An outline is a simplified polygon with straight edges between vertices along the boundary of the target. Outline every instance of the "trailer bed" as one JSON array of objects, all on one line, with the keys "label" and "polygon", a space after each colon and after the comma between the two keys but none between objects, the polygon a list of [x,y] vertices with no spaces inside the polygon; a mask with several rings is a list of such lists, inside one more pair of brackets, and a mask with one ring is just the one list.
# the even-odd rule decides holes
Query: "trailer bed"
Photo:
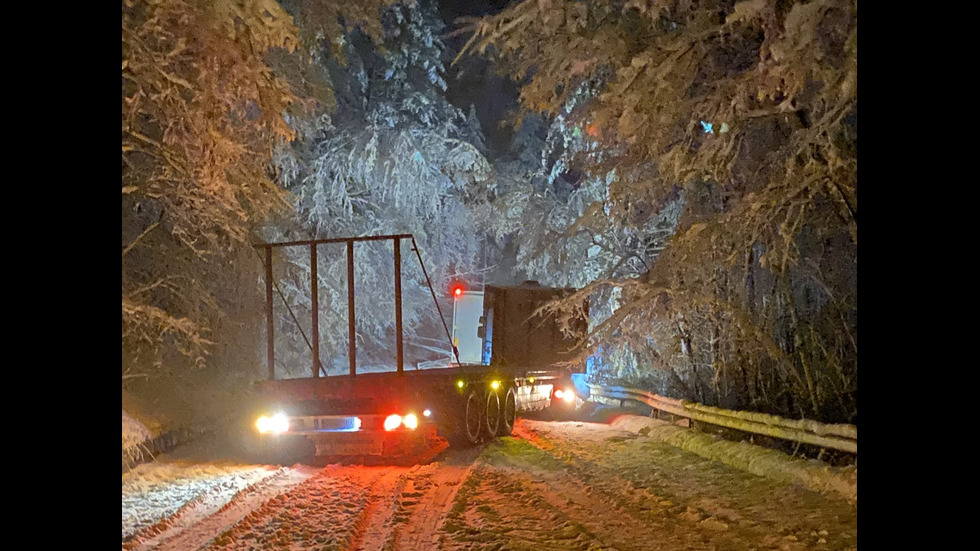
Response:
[{"label": "trailer bed", "polygon": [[[465,365],[403,372],[381,372],[313,378],[283,379],[259,382],[265,415],[283,415],[288,421],[288,429],[280,432],[280,437],[305,437],[316,445],[316,455],[366,455],[404,456],[423,453],[454,437],[462,443],[473,443],[488,436],[498,436],[502,429],[485,429],[487,418],[504,416],[487,414],[487,405],[502,412],[511,402],[512,416],[520,412],[545,409],[552,404],[553,390],[568,378],[564,370],[523,367],[502,368],[482,365]],[[385,426],[386,420],[393,415],[401,417],[414,416],[416,428],[397,427],[392,429]],[[474,399],[477,405],[476,417],[466,408],[473,408]]]},{"label": "trailer bed", "polygon": [[458,367],[433,368],[413,371],[363,373],[316,378],[312,377],[261,381],[257,385],[267,401],[279,401],[285,404],[306,404],[305,408],[296,408],[296,414],[304,413],[325,415],[333,413],[380,414],[408,408],[431,409],[447,398],[458,395],[463,388],[481,382],[506,381],[519,389],[519,411],[548,407],[553,386],[567,375],[562,370],[525,367],[502,367],[466,364]]}]

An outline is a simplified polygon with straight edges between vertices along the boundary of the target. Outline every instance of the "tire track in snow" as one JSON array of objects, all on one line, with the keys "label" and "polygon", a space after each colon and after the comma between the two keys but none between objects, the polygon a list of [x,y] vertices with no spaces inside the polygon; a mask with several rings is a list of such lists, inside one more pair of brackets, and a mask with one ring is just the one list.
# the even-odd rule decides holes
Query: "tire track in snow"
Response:
[{"label": "tire track in snow", "polygon": [[208,549],[259,549],[276,548],[347,551],[365,543],[364,536],[371,525],[376,522],[384,526],[385,511],[384,496],[397,488],[400,478],[409,468],[392,466],[374,467],[329,465],[307,481],[269,500],[227,529],[216,536]]},{"label": "tire track in snow", "polygon": [[400,497],[400,510],[408,514],[407,522],[404,526],[396,527],[392,534],[389,545],[395,551],[419,551],[438,548],[438,530],[452,506],[456,495],[460,487],[470,474],[483,447],[475,447],[456,451],[451,450],[442,461],[420,467],[413,473]]},{"label": "tire track in snow", "polygon": [[584,483],[582,479],[572,475],[569,471],[545,473],[529,468],[512,467],[499,469],[509,478],[517,481],[544,501],[555,511],[560,511],[566,519],[580,526],[582,533],[603,548],[612,547],[621,551],[640,551],[651,548],[654,542],[662,545],[652,518],[643,518],[618,504],[616,498],[599,489]]},{"label": "tire track in snow", "polygon": [[215,535],[219,534],[245,517],[254,510],[270,500],[307,480],[316,473],[316,469],[303,466],[297,466],[290,468],[285,468],[275,474],[247,487],[239,492],[216,511],[204,517],[170,537],[160,541],[158,546],[151,548],[157,551],[183,551],[202,548],[214,539]]},{"label": "tire track in snow", "polygon": [[140,530],[123,542],[122,548],[128,551],[144,551],[152,549],[165,540],[174,537],[183,530],[215,512],[241,492],[254,485],[284,475],[285,470],[281,468],[277,470],[253,473],[252,476],[245,477],[245,487],[229,493],[229,488],[235,488],[232,482],[222,481],[199,493],[192,499],[186,502],[171,514],[155,523]]},{"label": "tire track in snow", "polygon": [[[622,493],[611,493],[601,488],[602,476],[582,472],[564,459],[556,456],[527,439],[527,434],[518,427],[515,431],[516,438],[503,440],[489,446],[481,459],[483,484],[477,489],[476,509],[468,511],[470,522],[479,519],[494,531],[514,537],[538,548],[586,547],[591,548],[613,548],[622,551],[640,551],[668,544],[657,530],[664,518],[652,511],[625,506],[623,495],[630,495],[629,489]],[[538,517],[539,525],[536,530],[527,530],[531,523],[514,533],[507,521],[518,509],[529,520]],[[474,539],[464,533],[463,541]],[[510,500],[498,496],[511,495]]]},{"label": "tire track in snow", "polygon": [[437,548],[449,551],[469,551],[483,549],[499,549],[505,546],[514,549],[531,549],[543,551],[580,551],[603,548],[598,541],[572,521],[564,511],[555,508],[538,494],[522,476],[523,472],[517,469],[494,466],[481,458],[468,478],[461,486],[451,508],[439,530]]},{"label": "tire track in snow", "polygon": [[[569,445],[555,447],[563,441],[547,442],[532,428],[522,424],[515,428],[515,434],[563,465],[563,470],[535,480],[531,487],[547,502],[564,510],[568,515],[602,540],[622,550],[657,548],[695,548],[705,545],[704,533],[727,530],[727,524],[712,516],[706,516],[641,488],[609,467],[592,462],[569,450]],[[616,514],[599,516],[588,514],[594,508]],[[615,437],[620,430],[607,431]]]},{"label": "tire track in snow", "polygon": [[366,493],[368,502],[355,523],[359,530],[354,536],[350,549],[356,551],[381,551],[390,533],[393,519],[398,505],[398,498],[406,481],[406,475],[410,469],[403,467],[391,467],[388,471],[384,472],[370,487]]}]

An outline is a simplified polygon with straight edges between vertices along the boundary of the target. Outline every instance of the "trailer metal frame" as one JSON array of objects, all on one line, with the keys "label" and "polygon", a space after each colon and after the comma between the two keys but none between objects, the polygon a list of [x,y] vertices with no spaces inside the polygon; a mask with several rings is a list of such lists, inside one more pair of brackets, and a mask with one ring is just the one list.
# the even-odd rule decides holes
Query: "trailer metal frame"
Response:
[{"label": "trailer metal frame", "polygon": [[317,249],[318,245],[342,243],[346,244],[348,316],[348,354],[349,376],[357,376],[356,343],[356,322],[354,280],[354,243],[392,240],[393,247],[396,354],[396,369],[399,374],[404,373],[404,342],[402,309],[401,244],[402,239],[410,239],[413,250],[416,254],[456,359],[457,365],[460,365],[458,351],[454,345],[416,242],[412,234],[390,234],[386,235],[306,240],[253,244],[256,249],[264,249],[266,305],[267,357],[268,380],[275,380],[275,341],[273,294],[273,249],[298,246],[308,246],[310,250],[310,272],[312,341],[310,345],[313,358],[312,378],[319,378],[322,367],[319,352],[319,308],[317,263],[318,257]]}]

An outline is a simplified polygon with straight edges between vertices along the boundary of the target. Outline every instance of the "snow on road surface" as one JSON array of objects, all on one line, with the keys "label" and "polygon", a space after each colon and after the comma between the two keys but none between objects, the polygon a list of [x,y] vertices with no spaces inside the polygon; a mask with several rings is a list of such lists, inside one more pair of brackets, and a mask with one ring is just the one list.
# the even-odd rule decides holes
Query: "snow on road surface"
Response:
[{"label": "snow on road surface", "polygon": [[428,464],[412,466],[330,465],[320,469],[301,465],[282,467],[230,462],[197,462],[165,457],[123,475],[123,548],[128,549],[179,549],[472,550],[635,550],[856,549],[857,508],[843,499],[748,473],[645,437],[597,423],[519,420],[515,435],[476,448],[449,450]]}]

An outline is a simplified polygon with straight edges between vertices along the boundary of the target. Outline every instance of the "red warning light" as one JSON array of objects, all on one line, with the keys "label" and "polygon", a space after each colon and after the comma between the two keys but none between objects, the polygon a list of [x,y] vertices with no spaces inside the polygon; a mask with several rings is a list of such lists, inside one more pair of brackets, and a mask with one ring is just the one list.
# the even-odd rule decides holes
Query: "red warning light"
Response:
[{"label": "red warning light", "polygon": [[449,289],[450,296],[457,300],[462,298],[463,295],[466,290],[466,282],[460,279],[454,278],[449,281],[448,291]]}]

